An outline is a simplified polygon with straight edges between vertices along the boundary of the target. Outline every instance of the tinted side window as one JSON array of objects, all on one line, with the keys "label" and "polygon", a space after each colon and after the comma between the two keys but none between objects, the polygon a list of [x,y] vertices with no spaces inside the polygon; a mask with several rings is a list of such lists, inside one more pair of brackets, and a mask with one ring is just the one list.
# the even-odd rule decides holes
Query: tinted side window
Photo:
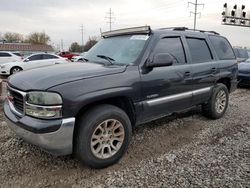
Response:
[{"label": "tinted side window", "polygon": [[213,59],[211,53],[211,52],[205,40],[206,39],[191,38],[187,38],[187,43],[189,47],[191,55],[192,61],[194,63],[208,62],[212,60]]},{"label": "tinted side window", "polygon": [[0,52],[0,57],[10,57],[12,56],[8,53]]},{"label": "tinted side window", "polygon": [[14,52],[13,54],[14,54],[21,57],[21,54],[19,53]]},{"label": "tinted side window", "polygon": [[210,39],[215,50],[217,54],[219,59],[222,60],[231,59],[235,59],[235,56],[232,48],[228,41],[224,38],[223,37],[213,36],[209,36]]},{"label": "tinted side window", "polygon": [[157,53],[168,53],[174,56],[178,61],[178,63],[182,63],[186,62],[186,60],[184,51],[182,43],[180,37],[173,37],[169,38],[164,38],[159,41],[155,48],[154,52]]},{"label": "tinted side window", "polygon": [[29,61],[41,60],[42,59],[42,55],[34,55],[29,57]]},{"label": "tinted side window", "polygon": [[43,59],[57,59],[58,57],[53,55],[47,54],[43,54]]}]

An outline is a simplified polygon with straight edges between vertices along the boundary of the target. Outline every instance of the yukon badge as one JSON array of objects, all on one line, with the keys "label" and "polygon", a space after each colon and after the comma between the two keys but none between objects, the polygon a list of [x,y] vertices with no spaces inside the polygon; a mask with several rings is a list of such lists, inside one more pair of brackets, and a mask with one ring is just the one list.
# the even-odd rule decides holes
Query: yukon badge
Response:
[{"label": "yukon badge", "polygon": [[155,98],[159,96],[159,94],[152,94],[145,97],[148,99],[150,99]]}]

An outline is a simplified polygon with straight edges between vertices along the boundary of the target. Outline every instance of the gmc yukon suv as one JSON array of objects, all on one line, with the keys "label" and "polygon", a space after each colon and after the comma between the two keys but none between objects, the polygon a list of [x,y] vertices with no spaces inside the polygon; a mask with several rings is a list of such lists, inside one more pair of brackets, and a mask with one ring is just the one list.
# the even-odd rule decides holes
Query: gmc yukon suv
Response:
[{"label": "gmc yukon suv", "polygon": [[146,26],[106,32],[102,34],[102,38],[84,57],[86,62],[60,65],[26,71],[11,76],[8,81],[8,96],[4,106],[4,110],[9,127],[18,135],[26,141],[39,146],[44,150],[56,155],[74,154],[79,157],[81,161],[93,168],[103,168],[117,162],[124,154],[128,147],[133,127],[191,107],[201,105],[204,115],[212,119],[216,119],[223,116],[228,106],[229,93],[236,89],[238,71],[236,57],[228,40],[215,32],[199,31],[192,31],[186,28],[168,28],[153,30]]}]

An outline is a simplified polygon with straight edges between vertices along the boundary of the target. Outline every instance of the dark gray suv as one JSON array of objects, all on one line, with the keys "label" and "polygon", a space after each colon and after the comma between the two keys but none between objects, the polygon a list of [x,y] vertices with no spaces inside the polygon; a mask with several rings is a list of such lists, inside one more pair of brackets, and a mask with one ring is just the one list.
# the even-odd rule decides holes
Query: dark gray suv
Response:
[{"label": "dark gray suv", "polygon": [[8,81],[8,97],[4,105],[4,111],[10,128],[26,141],[32,143],[53,154],[60,155],[75,154],[86,164],[95,168],[102,168],[116,163],[123,155],[127,151],[133,127],[144,123],[193,106],[201,105],[205,116],[214,119],[222,117],[228,107],[229,93],[236,90],[238,66],[232,47],[226,38],[215,32],[199,31],[192,31],[185,28],[168,28],[153,30],[146,26],[119,30],[103,33],[102,38],[84,57],[86,62],[80,63],[73,63],[42,68],[22,72],[10,77]]}]

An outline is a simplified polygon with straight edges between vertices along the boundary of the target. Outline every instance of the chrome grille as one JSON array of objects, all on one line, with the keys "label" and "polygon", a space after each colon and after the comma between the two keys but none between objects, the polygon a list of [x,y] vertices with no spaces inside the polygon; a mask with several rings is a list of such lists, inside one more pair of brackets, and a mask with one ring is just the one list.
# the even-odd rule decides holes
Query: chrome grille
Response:
[{"label": "chrome grille", "polygon": [[12,104],[15,109],[18,113],[23,114],[24,112],[24,92],[16,90],[17,89],[13,89],[9,87],[7,87],[8,89],[8,99]]}]

